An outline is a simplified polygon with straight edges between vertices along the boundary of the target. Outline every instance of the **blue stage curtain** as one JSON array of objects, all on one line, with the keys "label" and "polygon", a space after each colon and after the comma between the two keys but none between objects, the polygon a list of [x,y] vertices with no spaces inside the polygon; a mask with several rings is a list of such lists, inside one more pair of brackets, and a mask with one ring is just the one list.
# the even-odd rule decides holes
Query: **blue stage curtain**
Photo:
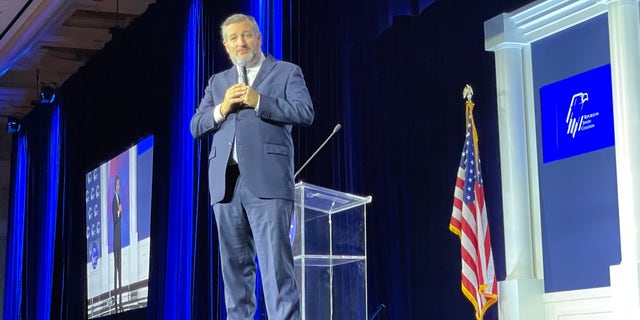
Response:
[{"label": "blue stage curtain", "polygon": [[[195,146],[196,163],[195,167],[194,182],[196,225],[194,231],[196,239],[195,246],[193,297],[193,319],[220,319],[223,315],[221,308],[224,302],[223,297],[222,283],[218,259],[217,234],[212,209],[209,198],[208,179],[208,159],[211,142],[211,138],[196,141]],[[193,52],[197,63],[191,76],[194,80],[195,94],[194,100],[185,106],[193,114],[203,94],[209,78],[213,74],[214,66],[223,67],[222,63],[218,66],[218,61],[226,58],[219,51],[222,47],[219,31],[219,24],[226,11],[219,9],[219,5],[210,1],[206,1],[200,4],[201,8],[196,45]]]},{"label": "blue stage curtain", "polygon": [[[53,266],[58,208],[59,175],[60,171],[60,110],[58,106],[43,106],[39,108],[51,108],[43,112],[41,119],[36,112],[31,115],[38,120],[25,126],[25,130],[33,130],[33,135],[27,131],[27,137],[40,143],[30,144],[35,149],[28,149],[30,181],[35,181],[34,185],[29,187],[27,219],[35,222],[28,222],[26,240],[29,250],[35,250],[27,256],[36,255],[35,261],[31,260],[27,262],[26,318],[37,319],[50,319],[53,290]],[[31,206],[35,202],[39,202],[35,206]]]},{"label": "blue stage curtain", "polygon": [[199,23],[202,11],[201,1],[193,0],[189,5],[185,20],[184,31],[182,68],[177,77],[178,94],[175,101],[172,119],[170,189],[165,282],[164,319],[192,319],[194,253],[195,227],[194,196],[194,141],[189,128],[190,119],[194,112],[194,107],[197,103],[199,94],[194,75],[198,74],[198,46]]},{"label": "blue stage curtain", "polygon": [[[48,137],[48,147],[46,155],[47,161],[45,165],[48,170],[45,170],[46,187],[44,197],[46,202],[44,210],[44,216],[39,214],[37,218],[41,219],[39,226],[39,234],[40,238],[39,249],[38,284],[36,306],[34,306],[38,313],[37,319],[51,319],[52,310],[54,254],[56,243],[56,235],[59,209],[60,171],[60,148],[61,144],[60,135],[60,126],[61,122],[60,113],[60,107],[56,103],[51,116],[51,124]],[[36,170],[35,175],[43,175],[41,168]]]},{"label": "blue stage curtain", "polygon": [[5,272],[4,319],[8,320],[19,319],[22,299],[22,292],[24,237],[26,205],[27,175],[27,140],[24,132],[20,132],[14,140],[14,158],[13,156],[14,169],[12,173],[12,193],[13,198],[10,205],[10,214],[8,218],[6,268]]},{"label": "blue stage curtain", "polygon": [[250,14],[255,17],[256,20],[261,29],[263,46],[262,47],[263,51],[272,55],[278,59],[283,59],[283,48],[282,44],[284,35],[283,30],[283,19],[284,11],[283,0],[250,0]]},{"label": "blue stage curtain", "polygon": [[5,298],[5,319],[25,318],[30,319],[51,319],[52,309],[54,254],[59,203],[60,143],[60,108],[56,105],[40,105],[24,119],[22,130],[17,141],[16,164],[14,171],[14,190],[12,202],[12,211],[8,242],[8,253],[7,282]]}]

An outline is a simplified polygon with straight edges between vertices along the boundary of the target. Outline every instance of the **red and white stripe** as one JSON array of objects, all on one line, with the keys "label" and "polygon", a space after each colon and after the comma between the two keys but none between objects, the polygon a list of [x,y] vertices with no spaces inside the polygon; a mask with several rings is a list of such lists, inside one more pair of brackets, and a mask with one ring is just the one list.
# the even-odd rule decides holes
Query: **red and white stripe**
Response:
[{"label": "red and white stripe", "polygon": [[[460,166],[457,176],[452,215],[450,222],[450,230],[460,237],[462,268],[461,277],[462,291],[473,305],[476,312],[476,319],[482,319],[487,309],[498,300],[498,291],[490,238],[490,233],[485,202],[483,186],[479,183],[480,178],[476,179],[472,185],[465,185],[466,169]],[[466,204],[463,200],[464,191],[466,187],[471,187],[475,193],[475,201]]]}]

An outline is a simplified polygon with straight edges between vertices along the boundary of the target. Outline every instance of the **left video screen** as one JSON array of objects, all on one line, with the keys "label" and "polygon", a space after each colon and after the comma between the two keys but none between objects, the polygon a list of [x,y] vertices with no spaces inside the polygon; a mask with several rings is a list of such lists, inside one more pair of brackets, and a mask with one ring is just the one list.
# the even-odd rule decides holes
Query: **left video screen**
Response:
[{"label": "left video screen", "polygon": [[86,173],[86,229],[87,251],[87,318],[92,319],[140,308],[147,307],[148,293],[149,263],[151,238],[150,233],[151,205],[153,178],[153,136],[148,136],[123,152]]}]

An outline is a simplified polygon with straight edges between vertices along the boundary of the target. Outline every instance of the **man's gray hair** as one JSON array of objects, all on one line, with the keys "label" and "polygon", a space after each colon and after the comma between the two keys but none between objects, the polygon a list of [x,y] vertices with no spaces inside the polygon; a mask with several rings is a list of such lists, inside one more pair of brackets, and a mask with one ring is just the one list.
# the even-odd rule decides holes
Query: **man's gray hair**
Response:
[{"label": "man's gray hair", "polygon": [[233,14],[226,19],[221,25],[221,33],[223,40],[227,40],[227,35],[225,31],[226,27],[233,24],[245,21],[249,21],[251,23],[253,32],[256,36],[261,34],[257,23],[254,17],[249,15],[239,14]]}]

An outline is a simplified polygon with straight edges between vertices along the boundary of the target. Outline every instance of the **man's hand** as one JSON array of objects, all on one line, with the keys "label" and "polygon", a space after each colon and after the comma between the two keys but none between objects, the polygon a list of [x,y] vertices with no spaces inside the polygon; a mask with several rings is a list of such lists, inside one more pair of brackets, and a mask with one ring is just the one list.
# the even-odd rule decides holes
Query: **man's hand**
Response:
[{"label": "man's hand", "polygon": [[224,100],[221,105],[220,109],[220,113],[225,117],[237,107],[245,107],[256,108],[258,101],[259,93],[250,87],[243,84],[239,83],[233,85],[226,91]]},{"label": "man's hand", "polygon": [[239,104],[243,103],[244,97],[246,95],[248,86],[238,83],[228,88],[225,94],[224,100],[221,105],[220,110],[221,115],[226,117],[229,113],[233,111],[234,107]]},{"label": "man's hand", "polygon": [[119,204],[117,212],[119,218],[121,216],[122,208],[122,204]]},{"label": "man's hand", "polygon": [[258,103],[259,93],[250,87],[245,85],[246,89],[246,94],[243,95],[243,101],[242,99],[243,104],[254,109],[255,109]]}]

